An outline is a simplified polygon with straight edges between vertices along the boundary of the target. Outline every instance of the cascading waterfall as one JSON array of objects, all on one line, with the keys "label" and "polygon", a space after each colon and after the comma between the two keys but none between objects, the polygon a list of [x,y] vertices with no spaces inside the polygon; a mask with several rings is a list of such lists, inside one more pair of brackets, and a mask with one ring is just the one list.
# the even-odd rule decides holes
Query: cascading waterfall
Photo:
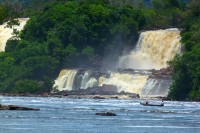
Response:
[{"label": "cascading waterfall", "polygon": [[141,92],[140,91],[140,96],[144,97],[149,96],[167,96],[169,89],[169,85],[171,84],[171,80],[154,79],[153,79],[149,78],[145,84]]},{"label": "cascading waterfall", "polygon": [[90,79],[90,72],[88,71],[87,70],[83,76],[82,75],[81,87],[79,88],[83,89],[87,89],[86,83],[87,85],[87,83]]},{"label": "cascading waterfall", "polygon": [[[112,85],[117,87],[117,91],[120,93],[121,91],[140,94],[142,96],[165,96],[168,94],[170,83],[171,85],[171,79],[169,75],[167,78],[167,73],[163,71],[158,71],[158,73],[153,75],[150,71],[140,70],[143,69],[159,69],[163,68],[167,66],[166,62],[173,59],[176,54],[181,54],[180,31],[177,29],[169,29],[167,30],[149,31],[141,33],[140,37],[135,49],[128,55],[122,56],[119,60],[119,68],[133,68],[131,73],[122,73],[116,72],[110,73],[109,71],[106,75],[93,76],[92,72],[88,71],[85,72],[81,79],[82,80],[78,86],[82,89],[86,89],[90,87],[100,86],[107,85]],[[54,86],[58,86],[58,90],[67,90],[78,89],[73,87],[73,83],[77,72],[76,70],[62,70],[59,75]],[[161,74],[164,73],[164,76],[158,74]],[[133,70],[133,69],[137,69],[139,71]]]},{"label": "cascading waterfall", "polygon": [[78,70],[62,70],[59,75],[57,79],[56,81],[55,79],[55,82],[54,87],[55,87],[57,86],[59,91],[66,90],[72,90],[73,88],[73,84],[77,71]]},{"label": "cascading waterfall", "polygon": [[119,68],[124,68],[143,69],[158,69],[163,68],[167,66],[167,61],[172,60],[175,55],[177,54],[181,54],[180,31],[177,29],[169,29],[167,30],[148,31],[140,33],[140,37],[135,49],[128,55],[122,56],[119,61]]},{"label": "cascading waterfall", "polygon": [[86,83],[86,88],[97,86],[98,86],[98,84],[97,80],[93,77]]},{"label": "cascading waterfall", "polygon": [[86,71],[82,77],[81,84],[80,90],[81,89],[86,89],[90,87],[93,87],[98,85],[98,81],[93,77],[91,77],[91,71]]},{"label": "cascading waterfall", "polygon": [[105,77],[99,77],[99,81],[98,85],[101,86],[102,86],[104,82],[106,79]]},{"label": "cascading waterfall", "polygon": [[126,92],[135,93],[139,94],[144,85],[145,84],[148,77],[148,75],[134,74],[127,74],[115,73],[111,73],[111,74],[110,78],[105,80],[102,84],[113,85],[117,86],[118,90],[116,91],[120,92],[122,91]]},{"label": "cascading waterfall", "polygon": [[[4,25],[0,25],[0,52],[3,51],[5,51],[6,43],[9,38],[13,37],[12,33],[13,33],[13,28],[6,28],[4,27],[8,24],[7,23],[6,21],[5,23],[2,24]],[[16,29],[17,31],[21,31],[24,27],[24,26],[29,19],[30,18],[16,18],[18,19],[20,24],[19,26],[17,25],[12,26],[14,27],[14,29]]]}]

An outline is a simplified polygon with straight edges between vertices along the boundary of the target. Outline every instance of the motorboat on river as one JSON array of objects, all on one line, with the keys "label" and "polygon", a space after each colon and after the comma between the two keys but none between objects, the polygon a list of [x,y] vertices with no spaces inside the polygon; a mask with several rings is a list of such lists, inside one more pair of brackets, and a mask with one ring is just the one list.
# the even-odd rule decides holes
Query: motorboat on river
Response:
[{"label": "motorboat on river", "polygon": [[160,103],[162,104],[155,104],[153,103],[151,104],[147,103],[149,104],[143,103],[140,102],[141,105],[146,106],[164,106],[164,104]]}]

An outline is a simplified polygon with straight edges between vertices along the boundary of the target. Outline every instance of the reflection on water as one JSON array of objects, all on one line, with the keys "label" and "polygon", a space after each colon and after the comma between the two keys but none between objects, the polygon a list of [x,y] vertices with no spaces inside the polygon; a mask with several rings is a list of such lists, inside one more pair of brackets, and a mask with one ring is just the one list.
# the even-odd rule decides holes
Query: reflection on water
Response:
[{"label": "reflection on water", "polygon": [[[36,133],[34,132],[40,133],[49,132],[47,133],[60,132],[82,132],[92,133],[97,132],[142,132],[160,132],[164,133],[179,132],[183,133],[194,132],[200,132],[200,112],[200,104],[197,102],[178,102],[166,101],[164,107],[151,107],[141,106],[139,103],[142,101],[130,100],[121,100],[105,99],[101,100],[89,99],[77,99],[55,98],[46,98],[24,97],[0,97],[2,99],[1,103],[5,105],[14,105],[30,107],[36,108],[40,108],[40,111],[1,111],[0,116],[0,132],[9,132],[16,133],[21,132]],[[104,112],[111,112],[117,114],[117,116],[98,116],[94,113],[102,113]],[[159,103],[157,100],[155,103]]]}]

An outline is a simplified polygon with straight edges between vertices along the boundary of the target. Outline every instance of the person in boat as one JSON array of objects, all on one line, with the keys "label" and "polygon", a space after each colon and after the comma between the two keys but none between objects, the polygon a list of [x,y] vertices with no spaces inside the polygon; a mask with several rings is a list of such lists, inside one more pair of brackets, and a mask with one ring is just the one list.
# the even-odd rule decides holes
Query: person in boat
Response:
[{"label": "person in boat", "polygon": [[148,104],[149,103],[147,99],[146,104]]},{"label": "person in boat", "polygon": [[162,100],[161,105],[164,105],[164,102]]}]

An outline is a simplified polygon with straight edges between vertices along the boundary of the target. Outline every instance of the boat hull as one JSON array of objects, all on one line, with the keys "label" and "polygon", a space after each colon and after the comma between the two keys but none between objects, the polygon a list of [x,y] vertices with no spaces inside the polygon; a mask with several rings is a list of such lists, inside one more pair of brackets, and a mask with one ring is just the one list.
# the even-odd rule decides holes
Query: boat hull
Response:
[{"label": "boat hull", "polygon": [[141,105],[146,106],[165,106],[162,104],[152,104],[140,103]]}]

